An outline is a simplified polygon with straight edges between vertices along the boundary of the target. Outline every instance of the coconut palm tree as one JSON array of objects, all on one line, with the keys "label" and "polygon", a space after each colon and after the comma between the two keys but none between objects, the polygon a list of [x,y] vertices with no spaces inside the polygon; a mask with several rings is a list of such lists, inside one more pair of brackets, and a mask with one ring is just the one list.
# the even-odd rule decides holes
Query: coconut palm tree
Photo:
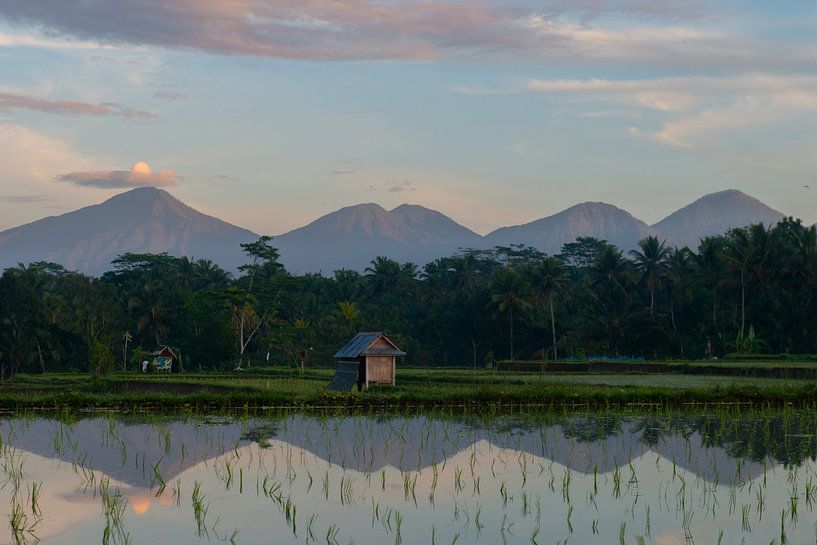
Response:
[{"label": "coconut palm tree", "polygon": [[753,256],[753,246],[747,229],[734,229],[729,232],[726,245],[723,255],[732,270],[739,274],[740,298],[740,314],[741,312],[739,337],[744,336],[746,317],[746,291],[747,277]]},{"label": "coconut palm tree", "polygon": [[721,278],[722,260],[722,254],[724,242],[722,237],[705,237],[700,242],[697,254],[693,258],[703,279],[711,293],[712,311],[711,315],[713,328],[717,328],[717,317],[718,285]]},{"label": "coconut palm tree", "polygon": [[397,286],[401,276],[401,272],[405,273],[398,262],[386,257],[378,256],[371,262],[370,266],[365,268],[364,273],[369,282],[371,288],[374,295],[381,295],[393,288]]},{"label": "coconut palm tree", "polygon": [[348,335],[354,330],[354,327],[360,318],[360,312],[358,304],[352,301],[341,301],[337,303],[340,316],[344,324],[344,333]]},{"label": "coconut palm tree", "polygon": [[660,287],[666,275],[667,269],[667,259],[671,249],[667,247],[665,241],[659,241],[657,237],[653,236],[649,236],[639,242],[640,250],[633,250],[630,253],[634,260],[636,269],[642,274],[642,279],[645,283],[650,293],[650,316],[654,316],[655,304],[655,290]]},{"label": "coconut palm tree", "polygon": [[503,316],[507,317],[509,325],[510,359],[514,360],[514,328],[515,320],[525,314],[531,307],[528,297],[528,287],[521,276],[514,270],[506,268],[498,272],[490,292],[488,307],[494,309],[494,317]]},{"label": "coconut palm tree", "polygon": [[554,305],[555,299],[566,291],[567,278],[565,269],[561,262],[554,258],[550,257],[546,257],[536,266],[533,273],[534,283],[534,292],[537,298],[547,305],[549,311],[551,331],[553,355],[554,359],[558,359],[558,354]]}]

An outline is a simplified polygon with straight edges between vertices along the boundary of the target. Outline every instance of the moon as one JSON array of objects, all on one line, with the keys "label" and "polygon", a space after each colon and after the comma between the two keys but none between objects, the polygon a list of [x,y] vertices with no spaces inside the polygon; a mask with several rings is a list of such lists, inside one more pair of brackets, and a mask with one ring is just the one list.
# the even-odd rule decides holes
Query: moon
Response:
[{"label": "moon", "polygon": [[142,161],[137,161],[139,162],[134,163],[132,167],[132,172],[136,174],[141,174],[148,175],[152,173],[150,166],[146,162]]}]

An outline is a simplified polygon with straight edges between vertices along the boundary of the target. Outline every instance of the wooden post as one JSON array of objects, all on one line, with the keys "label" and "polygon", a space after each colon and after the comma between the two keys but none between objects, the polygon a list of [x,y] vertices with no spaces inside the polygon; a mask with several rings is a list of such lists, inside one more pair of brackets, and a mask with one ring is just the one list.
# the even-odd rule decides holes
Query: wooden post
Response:
[{"label": "wooden post", "polygon": [[396,356],[392,358],[392,386],[395,386],[396,382]]},{"label": "wooden post", "polygon": [[365,356],[364,355],[365,367],[365,376],[366,374],[365,381],[365,385],[366,389],[368,389],[369,383],[369,358]]}]

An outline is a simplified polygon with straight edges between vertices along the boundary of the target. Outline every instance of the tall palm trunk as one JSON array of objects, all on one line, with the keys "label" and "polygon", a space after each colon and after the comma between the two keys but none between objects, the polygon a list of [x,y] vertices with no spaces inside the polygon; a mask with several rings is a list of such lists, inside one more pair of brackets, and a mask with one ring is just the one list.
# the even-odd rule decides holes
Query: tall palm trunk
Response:
[{"label": "tall palm trunk", "polygon": [[512,308],[509,309],[510,325],[510,359],[514,361],[514,325],[513,312]]},{"label": "tall palm trunk", "polygon": [[554,360],[558,360],[558,355],[556,333],[555,319],[554,312],[553,297],[551,297],[549,301],[549,305],[551,324],[552,344],[553,348]]},{"label": "tall palm trunk", "polygon": [[745,279],[745,274],[744,270],[741,270],[741,324],[740,333],[742,339],[745,331]]},{"label": "tall palm trunk", "polygon": [[673,331],[677,332],[677,328],[674,311],[674,297],[671,297],[670,310],[671,322],[673,329]]}]

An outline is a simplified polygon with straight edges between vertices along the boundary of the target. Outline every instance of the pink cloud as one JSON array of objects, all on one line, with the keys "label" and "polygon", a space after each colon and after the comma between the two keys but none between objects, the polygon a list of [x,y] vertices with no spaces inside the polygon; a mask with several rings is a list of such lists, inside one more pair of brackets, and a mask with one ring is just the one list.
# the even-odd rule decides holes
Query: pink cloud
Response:
[{"label": "pink cloud", "polygon": [[79,40],[95,40],[103,44],[132,44],[202,50],[216,53],[250,55],[292,59],[432,59],[459,54],[523,53],[540,56],[547,49],[563,47],[571,39],[557,28],[533,27],[525,21],[532,16],[553,20],[563,15],[587,21],[603,13],[629,13],[646,18],[692,18],[700,15],[697,3],[689,1],[648,0],[613,0],[601,3],[596,0],[552,1],[543,6],[476,0],[377,1],[373,0],[124,0],[79,5],[58,0],[8,0],[0,10],[0,16],[13,23],[29,25]]},{"label": "pink cloud", "polygon": [[149,112],[131,109],[116,103],[110,102],[95,104],[77,101],[54,101],[36,98],[24,95],[7,93],[0,93],[0,109],[24,109],[65,115],[114,116],[143,119],[157,117]]},{"label": "pink cloud", "polygon": [[154,173],[147,164],[142,161],[135,163],[131,170],[122,170],[79,172],[68,173],[57,177],[57,181],[64,182],[83,187],[92,187],[104,189],[113,189],[151,186],[156,187],[167,187],[179,184],[179,178],[173,170],[164,170]]}]

